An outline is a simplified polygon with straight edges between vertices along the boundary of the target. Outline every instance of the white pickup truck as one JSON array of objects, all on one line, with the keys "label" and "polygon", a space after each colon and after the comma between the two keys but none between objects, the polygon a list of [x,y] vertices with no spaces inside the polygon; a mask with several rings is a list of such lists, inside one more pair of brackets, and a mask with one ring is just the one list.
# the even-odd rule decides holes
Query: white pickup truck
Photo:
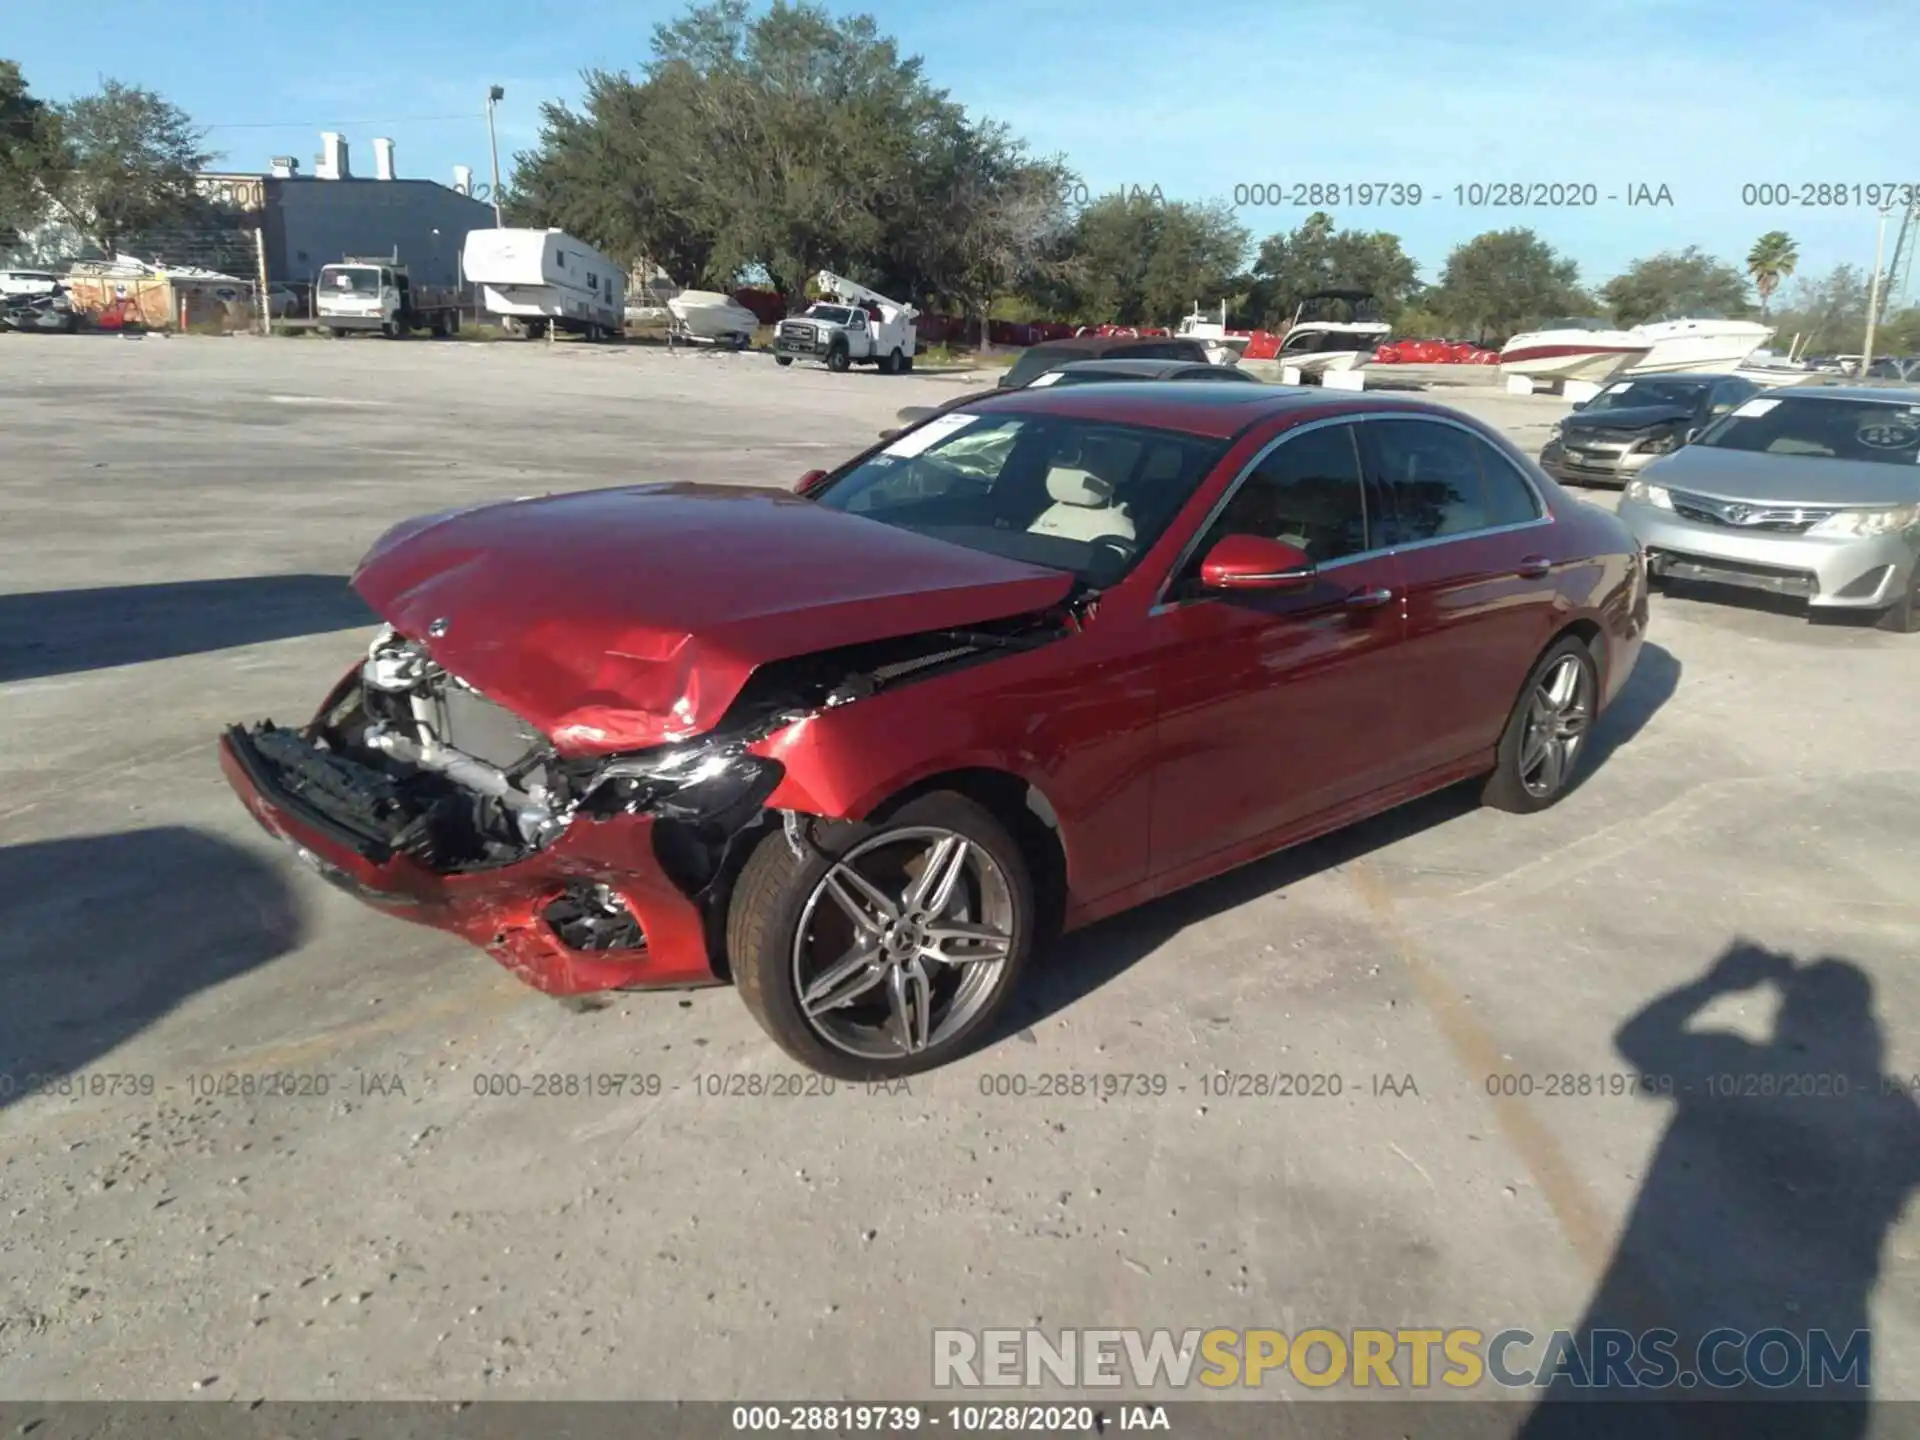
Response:
[{"label": "white pickup truck", "polygon": [[828,272],[820,272],[813,285],[823,296],[802,314],[782,321],[776,330],[773,348],[777,363],[786,367],[798,359],[821,360],[829,370],[842,373],[855,364],[872,364],[890,375],[912,370],[917,344],[915,321],[919,311]]}]

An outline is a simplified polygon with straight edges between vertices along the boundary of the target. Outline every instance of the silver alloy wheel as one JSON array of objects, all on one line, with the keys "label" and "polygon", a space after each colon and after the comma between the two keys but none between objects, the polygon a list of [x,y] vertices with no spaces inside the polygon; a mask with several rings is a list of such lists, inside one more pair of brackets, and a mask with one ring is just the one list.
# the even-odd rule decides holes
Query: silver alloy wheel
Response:
[{"label": "silver alloy wheel", "polygon": [[1590,727],[1593,714],[1591,673],[1577,655],[1564,655],[1537,683],[1529,702],[1518,767],[1523,786],[1534,798],[1549,798],[1564,786]]},{"label": "silver alloy wheel", "polygon": [[977,842],[943,827],[921,826],[890,831],[869,839],[838,859],[815,886],[801,911],[792,946],[792,970],[801,1014],[818,1036],[837,1049],[865,1059],[890,1059],[915,1054],[957,1033],[990,999],[1012,953],[1016,923],[1014,892],[997,860]]}]

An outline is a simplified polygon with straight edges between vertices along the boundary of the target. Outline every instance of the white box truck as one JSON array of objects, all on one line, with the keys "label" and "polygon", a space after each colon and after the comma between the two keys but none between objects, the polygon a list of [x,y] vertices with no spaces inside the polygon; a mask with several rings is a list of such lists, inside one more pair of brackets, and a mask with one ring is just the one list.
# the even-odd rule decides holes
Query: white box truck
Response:
[{"label": "white box truck", "polygon": [[457,288],[413,285],[407,266],[394,256],[346,257],[340,262],[323,265],[315,284],[315,323],[337,338],[356,331],[375,331],[389,338],[399,338],[425,328],[438,337],[458,333],[460,314]]},{"label": "white box truck", "polygon": [[556,331],[574,332],[595,340],[625,333],[625,273],[622,267],[581,241],[557,229],[496,228],[470,231],[463,247],[462,264],[465,278],[479,289],[481,308],[501,317],[510,331],[541,337]]}]

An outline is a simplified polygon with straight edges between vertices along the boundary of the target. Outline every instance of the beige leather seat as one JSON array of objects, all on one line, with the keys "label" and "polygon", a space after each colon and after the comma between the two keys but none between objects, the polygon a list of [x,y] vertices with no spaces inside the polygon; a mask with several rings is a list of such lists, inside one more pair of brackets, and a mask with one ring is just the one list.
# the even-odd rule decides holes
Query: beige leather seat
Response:
[{"label": "beige leather seat", "polygon": [[1132,542],[1137,530],[1124,504],[1114,504],[1112,482],[1086,469],[1058,464],[1048,469],[1047,488],[1053,503],[1029,528],[1030,533],[1089,542],[1104,537]]}]

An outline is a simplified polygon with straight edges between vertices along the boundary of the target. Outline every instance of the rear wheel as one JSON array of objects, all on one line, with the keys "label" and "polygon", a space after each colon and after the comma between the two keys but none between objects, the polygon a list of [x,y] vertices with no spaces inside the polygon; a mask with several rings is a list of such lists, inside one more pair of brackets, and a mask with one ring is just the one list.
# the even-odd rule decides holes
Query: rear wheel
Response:
[{"label": "rear wheel", "polygon": [[901,373],[904,359],[901,349],[895,347],[883,360],[880,367],[885,374],[894,375]]},{"label": "rear wheel", "polygon": [[776,364],[782,367],[787,367],[793,365],[793,357],[786,355],[779,355],[775,357]]},{"label": "rear wheel", "polygon": [[902,367],[903,372],[911,372],[914,367],[914,357],[910,355],[903,356]]},{"label": "rear wheel", "polygon": [[798,856],[784,831],[768,834],[742,871],[729,912],[728,952],[736,982],[747,1008],[784,1051],[821,1073],[852,1081],[887,1079],[932,1069],[962,1054],[984,1032],[1018,984],[1033,942],[1032,884],[1018,845],[992,814],[961,794],[938,792],[920,797],[874,823],[834,827],[841,832]]},{"label": "rear wheel", "polygon": [[1482,803],[1511,813],[1534,813],[1555,804],[1567,791],[1597,712],[1598,671],[1588,646],[1570,635],[1550,646],[1529,675],[1498,746],[1496,766],[1483,787]]}]

